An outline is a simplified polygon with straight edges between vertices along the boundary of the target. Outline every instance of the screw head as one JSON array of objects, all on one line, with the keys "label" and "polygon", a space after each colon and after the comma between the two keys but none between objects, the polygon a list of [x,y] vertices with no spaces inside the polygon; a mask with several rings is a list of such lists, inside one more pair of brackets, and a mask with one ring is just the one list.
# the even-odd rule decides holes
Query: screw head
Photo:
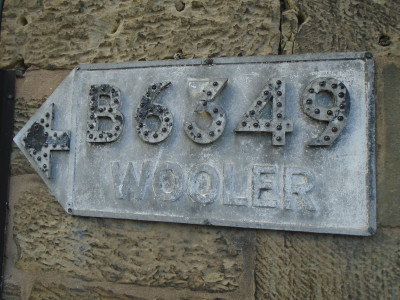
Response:
[{"label": "screw head", "polygon": [[38,161],[41,161],[41,157],[39,155],[37,158]]},{"label": "screw head", "polygon": [[214,136],[214,132],[212,130],[210,133],[209,131],[209,135],[213,137]]},{"label": "screw head", "polygon": [[154,138],[157,138],[158,136],[157,132],[156,134],[155,132],[153,135]]},{"label": "screw head", "polygon": [[49,115],[51,114],[47,113],[45,114],[46,118],[49,118],[51,116]]},{"label": "screw head", "polygon": [[256,129],[257,128],[259,124],[258,123],[254,123],[253,125]]},{"label": "screw head", "polygon": [[277,141],[281,141],[281,137],[279,136],[277,137],[276,138]]},{"label": "screw head", "polygon": [[218,113],[218,108],[214,108],[213,111],[214,113]]},{"label": "screw head", "polygon": [[165,122],[169,122],[169,118],[167,116],[164,120]]},{"label": "screw head", "polygon": [[44,135],[46,137],[49,135],[48,132],[45,132]]},{"label": "screw head", "polygon": [[264,90],[264,95],[268,95],[269,93],[270,92],[266,90],[265,92]]},{"label": "screw head", "polygon": [[114,99],[114,103],[117,104],[119,103],[119,100],[118,99]]},{"label": "screw head", "polygon": [[99,138],[103,138],[103,134],[99,134]]},{"label": "screw head", "polygon": [[276,128],[277,130],[281,130],[282,128],[281,124],[280,126],[279,124]]},{"label": "screw head", "polygon": [[316,114],[319,114],[320,112],[320,110],[318,108],[314,110],[315,115]]},{"label": "screw head", "polygon": [[340,106],[340,109],[344,109],[345,108],[345,104],[341,103],[343,104],[340,104],[339,108]]},{"label": "screw head", "polygon": [[119,131],[120,129],[119,125],[118,127],[117,125],[115,128],[116,131]]},{"label": "screw head", "polygon": [[332,130],[332,132],[337,132],[338,130],[338,128],[337,127],[333,127]]},{"label": "screw head", "polygon": [[213,86],[218,86],[218,82],[213,82]]},{"label": "screw head", "polygon": [[154,90],[158,87],[156,85],[152,85],[152,89]]},{"label": "screw head", "polygon": [[277,95],[280,96],[282,95],[282,92],[281,91],[277,91]]},{"label": "screw head", "polygon": [[191,130],[193,129],[193,127],[190,123],[190,125],[188,125],[188,129]]},{"label": "screw head", "polygon": [[330,137],[328,136],[324,136],[324,140],[327,141],[331,140],[330,139]]},{"label": "screw head", "polygon": [[242,122],[242,126],[245,127],[247,125],[246,122]]},{"label": "screw head", "polygon": [[260,101],[259,99],[257,102],[257,105],[261,105],[262,103],[261,99]]},{"label": "screw head", "polygon": [[142,102],[141,104],[140,102],[140,107],[144,107],[145,105],[146,104]]},{"label": "screw head", "polygon": [[163,113],[163,109],[161,107],[158,111],[160,114]]},{"label": "screw head", "polygon": [[167,132],[167,128],[165,127],[163,127],[162,130],[162,132]]},{"label": "screw head", "polygon": [[338,119],[339,121],[343,121],[344,117],[343,119],[343,116],[339,116]]},{"label": "screw head", "polygon": [[153,108],[151,108],[153,107],[149,108],[149,112],[153,112]]},{"label": "screw head", "polygon": [[216,123],[219,127],[221,125],[221,121],[218,120]]},{"label": "screw head", "polygon": [[310,88],[309,91],[309,93],[314,93],[314,89],[312,88]]},{"label": "screw head", "polygon": [[341,92],[337,95],[341,98],[345,97],[344,96],[344,93],[342,92]]},{"label": "screw head", "polygon": [[140,122],[138,125],[139,128],[142,128],[143,127],[143,123]]},{"label": "screw head", "polygon": [[56,137],[57,137],[57,132],[54,132],[53,136]]},{"label": "screw head", "polygon": [[43,168],[46,169],[47,167],[47,165],[45,164],[43,164]]},{"label": "screw head", "polygon": [[268,122],[264,125],[267,127],[271,126],[270,125],[270,123]]},{"label": "screw head", "polygon": [[327,113],[328,115],[332,115],[334,113],[330,110],[328,110]]},{"label": "screw head", "polygon": [[282,103],[281,102],[277,102],[277,107],[282,107]]},{"label": "screw head", "polygon": [[280,85],[282,83],[281,80],[277,80],[276,83],[278,85]]},{"label": "screw head", "polygon": [[277,118],[282,118],[282,114],[280,113],[278,113],[277,116]]},{"label": "screw head", "polygon": [[47,153],[44,153],[43,156],[46,157],[48,156]]},{"label": "screw head", "polygon": [[255,113],[254,109],[253,111],[252,109],[250,112],[250,115],[254,115]]},{"label": "screw head", "polygon": [[205,61],[206,64],[209,65],[213,64],[213,59],[211,58],[207,58]]},{"label": "screw head", "polygon": [[145,136],[148,136],[148,132],[146,130],[144,133]]},{"label": "screw head", "polygon": [[197,136],[199,138],[201,138],[201,133],[198,133]]},{"label": "screw head", "polygon": [[312,99],[307,99],[306,102],[306,104],[310,105],[311,103],[312,105]]},{"label": "screw head", "polygon": [[319,83],[319,87],[320,85],[321,87],[325,86],[325,81],[323,81]]},{"label": "screw head", "polygon": [[338,88],[337,87],[337,83],[336,85],[335,83],[330,86],[334,89]]},{"label": "screw head", "polygon": [[114,109],[110,108],[109,107],[108,112],[112,113],[110,112],[113,112],[113,110]]},{"label": "screw head", "polygon": [[207,96],[211,96],[212,94],[211,90],[210,92],[209,90],[207,93]]}]

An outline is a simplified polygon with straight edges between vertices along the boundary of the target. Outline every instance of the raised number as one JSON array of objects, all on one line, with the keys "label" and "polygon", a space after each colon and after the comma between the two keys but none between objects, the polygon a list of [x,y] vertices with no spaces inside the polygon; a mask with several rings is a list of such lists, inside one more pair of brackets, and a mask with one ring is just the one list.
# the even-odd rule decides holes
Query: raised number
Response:
[{"label": "raised number", "polygon": [[[173,124],[173,116],[171,112],[169,112],[168,108],[159,104],[153,103],[153,102],[160,93],[162,91],[166,89],[170,86],[171,82],[162,82],[160,83],[154,83],[149,86],[146,93],[142,98],[136,113],[135,119],[137,123],[136,127],[138,135],[144,142],[151,143],[158,143],[164,141],[170,134],[172,130]],[[156,130],[152,130],[147,123],[152,116],[154,116],[158,118],[160,122],[160,126]]]},{"label": "raised number", "polygon": [[193,142],[201,144],[208,144],[217,140],[222,134],[225,128],[226,122],[226,115],[225,110],[214,102],[215,99],[226,85],[228,79],[219,79],[211,80],[205,79],[207,80],[199,80],[189,81],[189,93],[193,99],[198,103],[194,111],[196,113],[206,112],[212,117],[212,124],[206,128],[202,128],[193,120],[193,116],[188,116],[184,122],[184,130],[187,135]]},{"label": "raised number", "polygon": [[[301,96],[301,105],[304,112],[311,118],[321,121],[328,121],[329,123],[325,130],[316,138],[315,138],[308,144],[311,146],[329,146],[333,144],[345,127],[350,108],[350,99],[348,91],[345,85],[337,79],[331,78],[316,78],[307,85]],[[317,101],[317,96],[320,92],[321,97],[324,92],[333,100],[333,106],[331,107],[322,106]]]},{"label": "raised number", "polygon": [[[119,110],[121,102],[119,89],[109,84],[102,84],[100,85],[92,85],[89,94],[89,118],[87,124],[88,127],[87,132],[87,142],[92,143],[103,143],[112,142],[118,139],[122,132],[124,123],[124,116]],[[102,118],[104,122],[106,119],[111,120],[111,125],[107,128],[99,126],[102,122]]]},{"label": "raised number", "polygon": [[[235,132],[272,132],[272,145],[279,146],[285,145],[285,136],[286,132],[293,132],[293,121],[285,118],[285,84],[280,80],[274,80],[269,81],[260,94],[253,102],[249,109],[245,113],[235,128]],[[263,112],[269,100],[272,101],[272,119],[267,119],[261,118]]]}]

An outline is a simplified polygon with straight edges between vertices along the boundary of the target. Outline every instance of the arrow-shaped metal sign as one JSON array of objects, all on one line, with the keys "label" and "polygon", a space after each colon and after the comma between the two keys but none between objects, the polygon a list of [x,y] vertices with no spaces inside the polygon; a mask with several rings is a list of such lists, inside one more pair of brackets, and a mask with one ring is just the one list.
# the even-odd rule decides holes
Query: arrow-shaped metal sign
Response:
[{"label": "arrow-shaped metal sign", "polygon": [[206,59],[86,65],[74,69],[18,134],[14,140],[64,208],[71,214],[75,215],[273,229],[364,235],[374,234],[376,227],[374,111],[373,84],[374,72],[373,59],[371,53],[338,53],[333,54],[267,57]]}]

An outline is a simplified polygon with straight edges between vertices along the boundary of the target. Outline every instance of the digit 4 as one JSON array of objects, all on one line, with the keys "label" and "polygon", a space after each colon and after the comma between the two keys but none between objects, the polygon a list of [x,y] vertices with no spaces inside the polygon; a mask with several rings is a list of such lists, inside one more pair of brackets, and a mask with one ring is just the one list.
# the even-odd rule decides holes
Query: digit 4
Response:
[{"label": "digit 4", "polygon": [[[236,124],[235,132],[272,132],[272,145],[277,146],[281,146],[285,145],[285,133],[293,131],[293,122],[289,119],[285,119],[285,83],[278,79],[274,79],[269,81],[259,95],[253,102],[249,108],[244,114],[237,125]],[[272,101],[272,119],[267,119],[261,118],[262,115],[269,101]]]}]

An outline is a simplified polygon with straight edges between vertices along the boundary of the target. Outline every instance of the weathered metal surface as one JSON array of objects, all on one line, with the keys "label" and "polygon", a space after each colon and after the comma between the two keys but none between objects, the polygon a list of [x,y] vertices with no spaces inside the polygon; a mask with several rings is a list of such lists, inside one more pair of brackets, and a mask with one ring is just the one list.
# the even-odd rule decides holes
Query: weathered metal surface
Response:
[{"label": "weathered metal surface", "polygon": [[[371,53],[338,53],[315,55],[205,59],[88,65],[76,67],[14,139],[66,210],[75,215],[244,227],[364,235],[374,234],[376,227],[374,105],[373,91],[374,63]],[[44,128],[44,134],[61,136],[57,129],[65,129],[65,141],[56,139],[56,151],[50,159],[49,153],[46,170],[32,151],[37,146],[43,150],[44,141],[34,143],[23,140],[33,133],[54,103],[54,127]]]}]

